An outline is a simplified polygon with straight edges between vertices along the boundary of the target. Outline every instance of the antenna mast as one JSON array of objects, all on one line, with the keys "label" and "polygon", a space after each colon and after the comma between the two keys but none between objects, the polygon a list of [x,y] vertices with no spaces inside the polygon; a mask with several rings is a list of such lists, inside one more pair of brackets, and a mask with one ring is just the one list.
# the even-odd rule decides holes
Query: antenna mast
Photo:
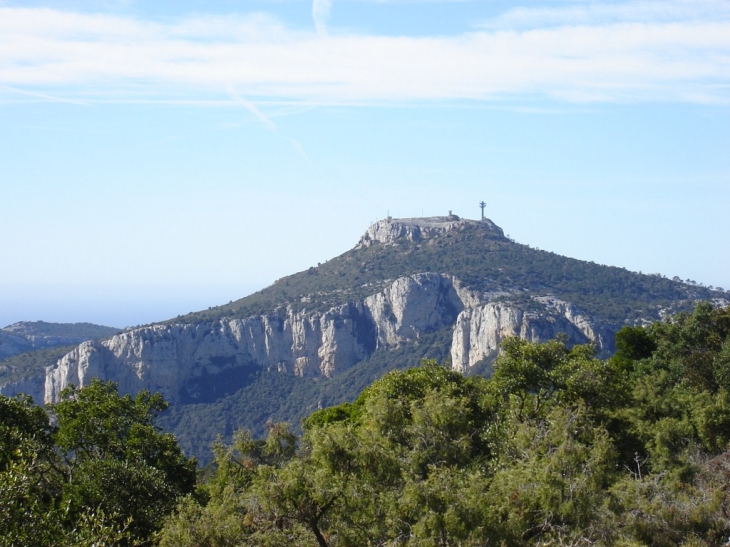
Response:
[{"label": "antenna mast", "polygon": [[485,221],[484,211],[486,204],[483,200],[479,203],[481,210],[481,220],[484,221]]}]

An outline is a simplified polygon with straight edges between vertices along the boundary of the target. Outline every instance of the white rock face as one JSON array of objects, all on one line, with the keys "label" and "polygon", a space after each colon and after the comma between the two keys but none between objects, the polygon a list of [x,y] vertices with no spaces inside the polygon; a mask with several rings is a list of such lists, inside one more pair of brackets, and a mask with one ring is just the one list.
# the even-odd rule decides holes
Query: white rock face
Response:
[{"label": "white rock face", "polygon": [[458,230],[470,225],[478,226],[491,232],[497,237],[504,237],[504,231],[487,218],[483,221],[463,220],[453,216],[432,217],[397,219],[387,219],[379,221],[371,225],[358,243],[358,247],[367,247],[377,242],[385,244],[392,244],[399,240],[419,241],[440,235],[453,230]]},{"label": "white rock face", "polygon": [[87,385],[93,377],[117,382],[122,393],[135,393],[143,388],[162,392],[170,402],[191,402],[199,399],[201,386],[223,373],[232,382],[253,365],[273,372],[288,371],[300,376],[333,376],[356,364],[379,348],[393,348],[445,327],[453,326],[452,363],[457,370],[466,371],[481,359],[494,353],[505,336],[515,335],[532,340],[546,340],[564,331],[573,342],[596,341],[600,348],[605,341],[589,320],[576,312],[569,304],[550,298],[539,299],[540,313],[526,313],[513,304],[482,302],[478,294],[464,289],[457,279],[433,273],[424,273],[397,279],[387,288],[360,301],[340,305],[323,312],[294,311],[283,307],[271,314],[240,319],[226,319],[204,324],[154,325],[122,333],[102,342],[84,342],[46,371],[44,398],[46,403],[57,402],[62,389],[71,383],[80,386]]},{"label": "white rock face", "polygon": [[415,339],[422,333],[436,330],[453,323],[464,305],[450,277],[429,273],[400,278],[384,291],[366,298],[364,304],[376,330],[377,336],[377,348],[393,348],[403,342]]},{"label": "white rock face", "polygon": [[28,322],[22,322],[11,325],[0,330],[0,359],[26,352],[39,349],[50,348],[66,345],[72,345],[80,343],[90,338],[75,336],[45,335],[39,335],[33,334],[32,328],[28,328]]},{"label": "white rock face", "polygon": [[195,325],[154,325],[119,334],[107,341],[83,343],[46,371],[45,402],[58,401],[61,390],[70,383],[84,387],[93,377],[116,380],[121,392],[132,393],[144,388],[162,392],[170,402],[185,399],[186,384],[205,375],[212,376],[227,370],[252,364],[274,371],[289,371],[301,376],[318,375],[330,377],[348,368],[382,347],[389,348],[454,322],[463,306],[450,278],[434,274],[421,274],[396,280],[388,289],[359,302],[336,306],[325,312],[295,312],[290,309],[281,309],[274,314]]},{"label": "white rock face", "polygon": [[501,343],[506,337],[515,336],[534,342],[543,342],[554,338],[561,333],[565,334],[569,343],[574,344],[595,343],[598,350],[609,349],[613,339],[613,332],[606,328],[596,328],[589,319],[578,313],[571,304],[549,297],[539,297],[534,299],[540,306],[541,310],[528,312],[512,303],[494,302],[464,310],[457,319],[452,340],[451,354],[452,366],[456,371],[466,372],[483,359],[496,356]]}]

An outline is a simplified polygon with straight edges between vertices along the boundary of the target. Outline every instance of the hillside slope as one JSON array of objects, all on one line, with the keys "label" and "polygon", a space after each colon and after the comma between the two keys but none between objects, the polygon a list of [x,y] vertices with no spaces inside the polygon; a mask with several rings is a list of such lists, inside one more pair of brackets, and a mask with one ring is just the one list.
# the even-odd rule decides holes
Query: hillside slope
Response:
[{"label": "hillside slope", "polygon": [[461,220],[456,217],[436,217],[427,219],[392,219],[380,221],[372,225],[353,249],[316,267],[279,279],[271,286],[232,303],[176,318],[167,323],[194,323],[226,317],[245,317],[265,313],[283,304],[297,309],[325,309],[350,300],[364,298],[398,278],[424,272],[432,272],[458,278],[465,288],[482,293],[482,298],[492,300],[500,298],[529,300],[530,295],[553,295],[609,322],[620,323],[635,322],[648,318],[655,318],[688,301],[725,296],[700,286],[692,286],[657,275],[646,275],[615,267],[577,260],[515,242],[505,237],[503,230],[490,221]]},{"label": "hillside slope", "polygon": [[653,322],[665,314],[691,308],[698,299],[722,299],[725,294],[655,276],[650,276],[564,257],[513,242],[492,221],[471,221],[452,216],[415,219],[387,219],[373,224],[352,250],[308,270],[280,279],[270,287],[235,302],[161,323],[123,332],[107,340],[84,342],[46,369],[44,401],[53,403],[67,384],[86,385],[93,376],[117,381],[122,392],[135,392],[143,388],[161,392],[174,404],[163,422],[176,433],[187,450],[208,459],[207,447],[218,433],[226,434],[243,425],[261,434],[268,419],[295,422],[315,408],[354,398],[364,386],[389,369],[415,366],[421,357],[449,358],[454,368],[464,373],[487,372],[502,339],[511,335],[542,342],[563,332],[570,344],[593,342],[603,355],[613,351],[613,335],[621,325]]}]

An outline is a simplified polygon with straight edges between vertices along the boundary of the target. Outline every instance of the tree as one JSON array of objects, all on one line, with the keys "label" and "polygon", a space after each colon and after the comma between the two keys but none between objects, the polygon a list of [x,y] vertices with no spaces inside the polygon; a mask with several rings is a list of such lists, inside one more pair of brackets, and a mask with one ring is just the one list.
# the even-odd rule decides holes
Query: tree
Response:
[{"label": "tree", "polygon": [[52,430],[45,412],[39,407],[34,406],[28,397],[9,398],[0,396],[0,546],[14,541],[24,545],[50,545],[58,538],[61,527],[53,502],[54,494],[60,492],[58,478],[54,473],[54,455],[51,434]]},{"label": "tree", "polygon": [[158,529],[164,516],[171,512],[180,496],[193,492],[195,485],[195,460],[185,457],[171,434],[162,434],[155,425],[155,418],[168,406],[162,396],[143,390],[133,398],[129,395],[120,396],[115,384],[94,379],[90,385],[82,389],[70,386],[62,392],[60,402],[49,408],[58,420],[54,440],[64,460],[63,503],[68,504],[71,518],[75,518],[89,508],[97,508],[121,526],[125,526],[130,518],[129,530],[136,539],[143,540]]},{"label": "tree", "polygon": [[57,546],[69,547],[95,545],[115,546],[129,543],[128,522],[111,519],[99,507],[90,506],[82,507],[72,517],[69,504],[62,501],[66,471],[53,443],[54,430],[45,411],[32,403],[30,398],[22,396],[11,398],[0,396],[0,546],[36,546],[40,547]]}]

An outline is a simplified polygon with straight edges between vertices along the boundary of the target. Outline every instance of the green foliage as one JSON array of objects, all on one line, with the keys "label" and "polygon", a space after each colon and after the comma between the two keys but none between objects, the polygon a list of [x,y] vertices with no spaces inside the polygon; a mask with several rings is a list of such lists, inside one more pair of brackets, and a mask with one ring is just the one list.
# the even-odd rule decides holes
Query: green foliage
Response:
[{"label": "green foliage", "polygon": [[287,426],[272,427],[266,442],[239,431],[232,444],[219,443],[216,448],[217,473],[207,487],[207,504],[186,499],[166,522],[160,545],[182,547],[197,545],[406,546],[542,546],[547,545],[724,546],[730,531],[730,395],[721,380],[728,339],[728,311],[700,305],[695,311],[647,328],[623,330],[617,357],[600,361],[591,346],[567,348],[561,339],[541,345],[514,339],[505,342],[490,379],[461,376],[428,360],[415,369],[390,372],[362,392],[355,402],[317,410],[304,423],[304,433],[298,445]]},{"label": "green foliage", "polygon": [[51,427],[46,414],[42,409],[33,405],[29,398],[23,397],[14,398],[0,397],[0,545],[51,545],[62,530],[56,510],[50,498],[60,491],[52,475],[55,455],[51,439]]},{"label": "green foliage", "polygon": [[63,391],[63,401],[49,409],[53,414],[54,427],[45,409],[33,405],[29,398],[0,398],[0,546],[37,546],[140,545],[148,541],[177,503],[178,498],[191,492],[195,485],[195,461],[185,458],[171,435],[160,433],[155,424],[156,415],[167,406],[162,397],[144,392],[133,398],[119,395],[114,384],[95,381],[84,390],[73,387]]},{"label": "green foliage", "polygon": [[493,524],[496,533],[509,545],[528,544],[537,539],[544,544],[560,541],[562,537],[583,535],[588,539],[592,534],[589,530],[606,497],[606,487],[612,483],[616,474],[616,459],[608,432],[591,421],[582,405],[575,407],[557,406],[547,413],[544,420],[530,420],[519,423],[510,444],[510,462],[497,470],[487,491],[485,500],[487,517]]},{"label": "green foliage", "polygon": [[52,447],[51,435],[52,431],[46,414],[43,409],[34,405],[29,397],[21,396],[14,398],[0,397],[0,471],[4,471],[14,463],[20,461],[27,453],[47,453]]},{"label": "green foliage", "polygon": [[62,496],[67,472],[53,444],[53,430],[43,409],[33,405],[27,397],[12,398],[0,397],[0,524],[0,546],[46,546],[130,545],[134,543],[128,529],[130,521],[117,518],[110,519],[104,511],[88,503],[72,516],[69,503],[63,501]]},{"label": "green foliage", "polygon": [[671,321],[655,324],[650,330],[650,334],[657,342],[657,349],[654,356],[654,361],[669,370],[673,380],[694,384],[698,388],[713,391],[720,387],[730,390],[730,379],[728,375],[730,350],[730,309],[716,310],[708,302],[698,304],[691,314],[680,314]]},{"label": "green foliage", "polygon": [[631,361],[636,361],[650,357],[656,349],[656,344],[648,331],[641,327],[631,327],[627,326],[618,331],[615,337],[616,343],[616,350],[615,357],[622,360]]},{"label": "green foliage", "polygon": [[603,413],[626,398],[622,388],[622,376],[611,361],[602,361],[595,358],[595,349],[589,345],[568,349],[562,339],[541,344],[535,344],[516,338],[505,340],[493,377],[494,388],[508,405],[516,411],[518,420],[541,418],[551,408],[557,405],[584,403],[596,413]]},{"label": "green foliage", "polygon": [[59,359],[74,349],[75,346],[66,345],[47,349],[42,349],[16,355],[12,356],[0,361],[0,383],[4,384],[10,382],[45,374],[45,367],[53,364]]},{"label": "green foliage", "polygon": [[95,379],[89,386],[79,389],[72,385],[62,391],[60,403],[50,406],[59,425],[54,439],[67,464],[68,480],[64,487],[64,499],[69,501],[72,511],[82,511],[86,507],[98,507],[110,515],[117,515],[120,522],[131,517],[130,531],[137,537],[145,538],[155,531],[162,517],[170,512],[178,497],[191,492],[195,484],[195,461],[185,457],[171,434],[160,433],[154,425],[157,415],[168,407],[160,394],[151,394],[145,390],[138,393],[135,398],[118,395],[116,385],[110,381],[105,383]]}]

